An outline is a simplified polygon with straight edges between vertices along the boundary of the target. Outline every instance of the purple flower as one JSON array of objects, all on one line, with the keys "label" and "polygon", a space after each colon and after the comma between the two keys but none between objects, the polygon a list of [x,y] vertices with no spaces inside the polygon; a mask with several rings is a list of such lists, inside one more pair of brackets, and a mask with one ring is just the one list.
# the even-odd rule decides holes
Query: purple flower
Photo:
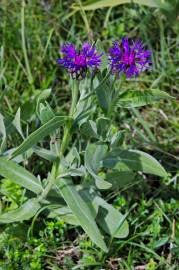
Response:
[{"label": "purple flower", "polygon": [[92,71],[92,75],[94,71],[98,69],[101,63],[101,58],[102,54],[99,54],[96,49],[96,47],[92,45],[87,42],[84,42],[82,46],[81,50],[77,50],[77,49],[74,44],[70,43],[62,46],[61,51],[63,55],[63,57],[57,60],[58,64],[62,65],[72,76],[73,79],[82,79],[85,77],[88,70]]},{"label": "purple flower", "polygon": [[151,55],[151,51],[147,50],[144,49],[144,46],[140,40],[138,40],[135,42],[131,40],[130,43],[128,39],[129,38],[123,38],[121,44],[117,41],[114,42],[112,47],[109,50],[109,65],[110,63],[112,73],[117,75],[118,77],[121,73],[125,73],[127,78],[131,78],[133,76],[137,76],[142,72],[145,70],[150,68],[151,61],[150,57]]}]

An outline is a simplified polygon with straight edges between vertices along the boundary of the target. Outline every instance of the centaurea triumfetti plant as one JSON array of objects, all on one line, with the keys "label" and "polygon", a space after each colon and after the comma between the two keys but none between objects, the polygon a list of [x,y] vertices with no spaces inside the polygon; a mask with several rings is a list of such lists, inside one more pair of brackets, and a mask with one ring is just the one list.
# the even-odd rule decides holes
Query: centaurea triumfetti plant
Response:
[{"label": "centaurea triumfetti plant", "polygon": [[81,49],[77,49],[75,45],[70,43],[67,44],[62,46],[61,51],[63,55],[60,59],[57,60],[58,64],[62,65],[67,71],[71,74],[72,78],[82,80],[80,79],[84,79],[88,71],[92,73],[98,69],[101,63],[101,58],[102,54],[97,52],[95,45],[91,45],[90,43],[86,42],[84,44],[83,42]]},{"label": "centaurea triumfetti plant", "polygon": [[[162,177],[167,177],[166,171],[157,160],[144,152],[133,149],[126,149],[126,144],[121,141],[123,133],[121,122],[116,120],[121,116],[115,115],[117,107],[128,108],[141,106],[152,103],[162,98],[170,98],[167,94],[159,90],[153,89],[144,91],[136,90],[128,90],[122,91],[121,85],[115,82],[123,74],[121,82],[126,77],[138,76],[141,72],[149,68],[151,62],[150,58],[151,52],[145,49],[141,41],[132,42],[125,37],[120,44],[117,40],[109,50],[109,61],[110,65],[102,66],[102,52],[98,52],[95,46],[87,42],[83,43],[79,51],[74,44],[69,43],[61,47],[62,56],[57,62],[68,71],[73,80],[69,80],[69,84],[72,91],[71,106],[68,116],[60,115],[53,110],[45,99],[51,94],[49,89],[43,91],[38,98],[36,108],[37,119],[35,123],[41,122],[41,126],[26,138],[17,148],[6,151],[4,142],[0,146],[0,175],[30,191],[24,194],[27,201],[18,208],[9,212],[0,214],[0,223],[7,223],[27,220],[46,209],[45,213],[49,217],[58,216],[67,222],[76,226],[80,225],[95,244],[105,252],[108,252],[107,239],[127,237],[129,230],[126,215],[122,214],[103,198],[103,190],[108,189],[114,193],[127,184],[134,182],[139,176],[138,172],[156,175]],[[52,163],[52,170],[46,172],[46,178],[43,173],[40,178],[40,170],[37,177],[24,168],[24,164],[27,164],[27,160],[32,154],[37,155],[36,162],[36,171],[39,158],[49,163],[48,168]],[[20,110],[12,123],[18,123],[17,130],[23,138],[22,129],[20,125]],[[1,125],[3,129],[3,137],[6,141],[6,133],[4,129],[3,117],[1,117]],[[16,163],[23,161],[23,156],[25,161],[22,166]],[[49,142],[43,138],[50,138]],[[36,116],[34,112],[32,120]],[[42,160],[39,164],[41,167]]]},{"label": "centaurea triumfetti plant", "polygon": [[109,61],[112,73],[118,76],[116,77],[118,77],[123,73],[125,74],[127,78],[130,78],[134,76],[137,76],[142,72],[150,68],[151,60],[151,51],[149,50],[144,49],[144,45],[143,45],[142,41],[138,40],[134,42],[133,40],[129,40],[128,38],[124,38],[123,37],[122,42],[116,41],[114,42],[112,47],[109,50]]}]

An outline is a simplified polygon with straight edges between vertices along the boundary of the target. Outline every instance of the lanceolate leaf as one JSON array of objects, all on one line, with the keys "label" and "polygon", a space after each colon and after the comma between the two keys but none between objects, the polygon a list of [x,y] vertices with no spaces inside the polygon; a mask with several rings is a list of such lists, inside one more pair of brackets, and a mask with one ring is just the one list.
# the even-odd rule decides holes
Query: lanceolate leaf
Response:
[{"label": "lanceolate leaf", "polygon": [[136,90],[132,90],[125,92],[122,94],[120,96],[117,104],[119,107],[130,108],[138,107],[154,103],[162,99],[168,99],[172,98],[169,94],[163,91],[161,91],[157,89],[152,89],[154,90],[148,90],[142,91]]},{"label": "lanceolate leaf", "polygon": [[20,146],[16,149],[12,155],[12,159],[13,158],[23,153],[43,139],[43,138],[52,133],[58,128],[66,122],[66,121],[70,119],[68,117],[56,116],[38,129],[28,136]]},{"label": "lanceolate leaf", "polygon": [[37,199],[33,198],[34,199],[31,199],[26,202],[18,208],[14,210],[4,213],[0,215],[0,223],[8,223],[17,222],[30,219],[32,217],[33,217],[40,208],[41,207]]},{"label": "lanceolate leaf", "polygon": [[46,148],[34,147],[33,151],[39,156],[49,161],[54,161],[57,157],[53,151],[45,149]]},{"label": "lanceolate leaf", "polygon": [[87,138],[98,138],[97,129],[96,123],[94,121],[90,120],[88,121],[87,121],[81,125],[81,133]]},{"label": "lanceolate leaf", "polygon": [[167,172],[165,170],[157,160],[148,154],[144,152],[136,150],[122,150],[118,148],[115,149],[106,155],[103,161],[103,166],[109,168],[119,168],[120,164],[122,165],[126,165],[129,169],[131,169],[135,171],[142,171],[142,172],[156,175],[160,176],[165,177],[167,176]]},{"label": "lanceolate leaf", "polygon": [[55,117],[55,115],[52,109],[48,103],[46,101],[46,105],[45,105],[42,103],[39,104],[39,117],[41,121],[42,124],[48,123],[47,122]]},{"label": "lanceolate leaf", "polygon": [[58,180],[57,185],[64,199],[69,207],[77,218],[80,224],[84,230],[89,236],[93,242],[106,252],[107,252],[107,248],[102,236],[96,224],[92,214],[90,210],[82,198],[79,194],[70,180],[65,179],[62,179]]},{"label": "lanceolate leaf", "polygon": [[90,174],[95,180],[96,186],[101,189],[107,189],[111,187],[111,184],[104,180],[99,176],[97,174],[100,168],[101,162],[105,155],[107,151],[107,145],[99,144],[101,145],[89,144],[85,152],[85,166]]},{"label": "lanceolate leaf", "polygon": [[66,206],[67,207],[61,207],[51,210],[50,214],[47,216],[50,218],[61,217],[65,222],[69,224],[78,226],[80,225],[78,220],[74,214],[72,212],[70,208]]},{"label": "lanceolate leaf", "polygon": [[93,201],[93,205],[94,204],[98,205],[98,209],[97,220],[98,223],[104,230],[105,231],[113,237],[118,238],[123,238],[127,237],[128,233],[129,233],[129,229],[127,221],[125,219],[124,215],[123,215],[116,209],[111,205],[109,204],[104,200],[98,196],[96,196]]},{"label": "lanceolate leaf", "polygon": [[108,132],[109,132],[110,120],[109,118],[101,117],[97,119],[97,127],[99,135],[102,136],[103,139],[106,139]]},{"label": "lanceolate leaf", "polygon": [[121,188],[128,185],[128,184],[132,183],[136,181],[135,177],[135,173],[134,172],[129,170],[128,171],[118,170],[116,169],[106,174],[106,179],[111,183],[112,183],[112,189]]},{"label": "lanceolate leaf", "polygon": [[49,89],[47,89],[43,90],[37,98],[36,108],[36,112],[38,116],[39,114],[39,107],[41,102],[46,100],[50,95],[52,90],[50,87]]},{"label": "lanceolate leaf", "polygon": [[100,83],[95,90],[97,96],[98,102],[103,111],[106,112],[110,111],[113,102],[114,94],[114,89],[111,87],[112,83],[111,79],[110,78],[108,73],[104,79],[103,80],[102,74],[98,73]]},{"label": "lanceolate leaf", "polygon": [[[6,145],[6,129],[4,123],[4,118],[0,112],[0,138],[1,142],[0,149],[0,153],[3,152]],[[1,134],[2,136],[2,141],[1,138]]]},{"label": "lanceolate leaf", "polygon": [[19,108],[16,113],[16,114],[12,123],[23,139],[24,139],[24,137],[21,125],[21,109]]},{"label": "lanceolate leaf", "polygon": [[84,189],[80,190],[80,194],[91,210],[93,217],[97,219],[96,220],[100,227],[107,233],[113,237],[118,238],[123,238],[127,236],[129,231],[128,224],[126,220],[125,221],[125,216],[123,215],[116,209],[115,208],[100,197],[98,195],[92,188],[90,189]]},{"label": "lanceolate leaf", "polygon": [[[94,10],[100,8],[109,7],[113,7],[119,5],[130,3],[132,2],[137,4],[144,5],[151,7],[159,7],[159,3],[155,0],[132,0],[134,1],[128,0],[95,0],[97,1],[92,0],[88,0],[82,3],[84,4],[82,6],[83,10]],[[80,6],[78,5],[73,5],[73,8],[79,10],[80,10]]]},{"label": "lanceolate leaf", "polygon": [[0,158],[0,175],[25,188],[32,191],[33,192],[38,194],[38,193],[42,192],[43,189],[37,178],[32,174],[24,168],[17,164],[12,161],[5,159],[7,158],[1,157]]}]

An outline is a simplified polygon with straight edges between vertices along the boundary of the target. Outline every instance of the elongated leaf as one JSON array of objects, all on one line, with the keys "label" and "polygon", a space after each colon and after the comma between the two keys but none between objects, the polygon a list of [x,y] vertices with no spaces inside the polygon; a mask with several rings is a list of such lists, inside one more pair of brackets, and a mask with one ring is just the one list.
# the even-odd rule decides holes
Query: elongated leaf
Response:
[{"label": "elongated leaf", "polygon": [[125,221],[125,216],[123,215],[116,209],[115,208],[100,197],[98,195],[93,189],[91,186],[89,189],[83,189],[79,191],[83,199],[86,203],[90,209],[94,219],[95,217],[99,226],[107,233],[113,237],[118,238],[125,238],[128,234],[129,230],[127,221]]},{"label": "elongated leaf", "polygon": [[144,152],[136,150],[122,150],[117,148],[112,151],[107,155],[103,161],[103,163],[104,167],[111,168],[119,168],[120,165],[125,165],[130,169],[137,171],[142,171],[142,172],[156,175],[164,177],[167,177],[167,173],[165,170],[157,160],[148,154]]},{"label": "elongated leaf", "polygon": [[38,116],[39,114],[39,107],[41,102],[44,101],[50,96],[51,92],[52,89],[50,88],[48,89],[43,90],[43,91],[38,95],[36,103],[36,112]]},{"label": "elongated leaf", "polygon": [[34,118],[35,110],[35,104],[34,100],[29,99],[29,100],[22,104],[21,107],[21,119],[24,121],[30,121]]},{"label": "elongated leaf", "polygon": [[50,218],[54,218],[59,217],[63,219],[66,223],[73,225],[79,226],[80,224],[78,220],[75,215],[74,215],[69,207],[62,207],[52,210],[48,216]]},{"label": "elongated leaf", "polygon": [[85,166],[88,171],[90,174],[95,180],[96,186],[100,189],[107,189],[111,187],[111,184],[104,180],[99,176],[97,174],[100,168],[101,162],[105,155],[107,151],[107,145],[101,145],[89,144],[85,152]]},{"label": "elongated leaf", "polygon": [[2,141],[0,147],[0,153],[3,152],[6,146],[6,129],[4,123],[4,118],[0,112],[0,138],[2,134]]},{"label": "elongated leaf", "polygon": [[70,180],[64,179],[60,179],[57,183],[57,184],[62,195],[67,204],[77,218],[80,224],[84,230],[89,236],[93,242],[106,252],[107,252],[107,248],[102,236],[97,226],[89,208],[76,190],[74,186]]},{"label": "elongated leaf", "polygon": [[46,105],[45,105],[42,103],[39,104],[39,117],[41,121],[42,124],[48,123],[47,122],[55,117],[55,115],[52,109],[48,103],[46,101]]},{"label": "elongated leaf", "polygon": [[112,136],[111,140],[111,144],[112,148],[118,147],[118,146],[123,144],[125,136],[125,132],[123,129],[122,131],[118,131]]},{"label": "elongated leaf", "polygon": [[33,151],[39,156],[49,161],[54,161],[57,157],[53,151],[45,149],[46,148],[34,147]]},{"label": "elongated leaf", "polygon": [[21,125],[21,109],[19,108],[16,113],[16,114],[12,123],[23,139],[24,139],[24,137]]},{"label": "elongated leaf", "polygon": [[42,192],[43,189],[37,178],[32,174],[24,168],[20,166],[12,161],[5,159],[7,158],[1,157],[0,158],[0,175],[25,188],[32,191],[33,192],[38,194],[38,193]]},{"label": "elongated leaf", "polygon": [[87,121],[81,125],[80,129],[82,134],[83,135],[87,138],[98,138],[97,129],[96,123],[94,121],[90,120],[88,121]]},{"label": "elongated leaf", "polygon": [[104,200],[98,196],[97,195],[93,201],[94,204],[98,205],[99,209],[98,210],[97,221],[98,223],[104,230],[105,231],[113,237],[118,238],[126,238],[129,232],[129,227],[127,221],[125,221],[125,217],[116,209],[111,205],[109,204]]},{"label": "elongated leaf", "polygon": [[154,103],[162,99],[168,99],[172,98],[169,94],[163,91],[161,91],[157,89],[152,89],[154,90],[148,90],[144,91],[134,90],[128,91],[120,95],[117,105],[120,107],[129,108],[144,106],[145,105]]},{"label": "elongated leaf", "polygon": [[63,175],[58,176],[58,178],[70,176],[74,177],[77,176],[84,176],[86,171],[84,166],[82,166],[78,168],[70,168],[66,170],[67,171],[62,174]]},{"label": "elongated leaf", "polygon": [[81,163],[81,159],[77,149],[75,148],[77,147],[72,147],[68,153],[65,158],[65,160],[68,164],[68,167],[73,167],[74,169],[74,165],[76,167],[79,167]]},{"label": "elongated leaf", "polygon": [[135,181],[135,173],[132,171],[123,171],[113,170],[113,171],[106,174],[106,178],[111,184],[112,182],[112,187],[113,189],[120,188],[121,188]]},{"label": "elongated leaf", "polygon": [[34,199],[31,199],[26,202],[18,208],[2,214],[0,216],[0,223],[8,223],[17,222],[30,219],[32,217],[33,217],[40,208],[41,207],[37,199],[33,198]]},{"label": "elongated leaf", "polygon": [[101,117],[97,119],[97,127],[99,135],[102,136],[103,139],[107,139],[106,138],[109,131],[110,121],[110,119],[108,118]]},{"label": "elongated leaf", "polygon": [[[145,5],[151,7],[159,7],[159,5],[157,1],[153,0],[132,0],[134,1],[128,0],[99,0],[93,1],[91,0],[89,1],[90,0],[83,2],[83,7],[82,5],[83,10],[94,10],[100,8],[109,7],[113,7],[119,5],[130,3],[133,3],[131,2],[141,5]],[[75,9],[80,10],[80,6],[78,5],[73,5],[72,7]]]},{"label": "elongated leaf", "polygon": [[[16,149],[16,147],[12,148],[8,150],[3,153],[6,158],[7,156],[7,159],[10,159],[12,155],[12,154]],[[21,163],[25,160],[24,159],[23,155],[18,155],[18,156],[12,159],[15,163]],[[28,151],[27,149],[26,156],[27,159],[31,157],[33,153],[33,149],[29,149]]]},{"label": "elongated leaf", "polygon": [[43,138],[52,133],[58,128],[62,125],[67,121],[68,117],[56,116],[38,129],[28,136],[20,146],[16,149],[12,155],[12,158],[23,153],[36,144],[43,139]]},{"label": "elongated leaf", "polygon": [[97,96],[98,102],[103,111],[106,112],[110,111],[110,109],[112,105],[114,94],[114,88],[111,87],[112,83],[111,79],[109,75],[109,74],[104,75],[107,77],[103,78],[103,76],[100,72],[98,75],[99,81],[100,82],[98,86],[95,89],[96,94]]}]

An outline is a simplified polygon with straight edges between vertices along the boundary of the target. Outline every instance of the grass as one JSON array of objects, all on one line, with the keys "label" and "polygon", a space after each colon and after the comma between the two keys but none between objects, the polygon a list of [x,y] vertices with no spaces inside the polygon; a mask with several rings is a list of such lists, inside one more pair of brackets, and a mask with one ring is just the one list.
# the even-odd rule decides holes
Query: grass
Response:
[{"label": "grass", "polygon": [[[168,13],[167,17],[160,11],[132,4],[110,9],[102,9],[87,12],[82,9],[76,14],[70,8],[72,1],[32,1],[19,3],[19,1],[2,1],[0,8],[1,21],[0,26],[1,39],[0,44],[0,111],[6,119],[6,127],[10,123],[20,106],[23,130],[25,135],[36,128],[33,121],[34,105],[37,94],[43,90],[52,87],[52,96],[49,100],[51,106],[57,110],[59,114],[64,115],[69,106],[68,75],[55,65],[59,54],[59,45],[66,41],[79,42],[88,38],[101,39],[105,47],[117,38],[126,35],[131,37],[140,36],[153,52],[153,68],[151,72],[125,84],[126,89],[141,89],[158,88],[167,92],[175,98],[146,107],[139,110],[116,110],[116,124],[123,132],[123,146],[128,145],[132,147],[147,151],[160,160],[169,173],[169,178],[163,180],[141,175],[135,184],[125,186],[106,195],[107,200],[123,213],[128,212],[128,219],[130,226],[130,233],[127,239],[117,240],[111,240],[109,254],[104,254],[94,246],[80,228],[65,224],[60,218],[43,219],[43,214],[37,217],[32,228],[32,222],[25,222],[19,225],[15,224],[2,227],[0,237],[0,265],[2,270],[21,269],[120,269],[177,270],[179,262],[179,232],[178,215],[179,203],[178,199],[179,187],[178,179],[179,171],[178,145],[179,109],[178,101],[179,87],[178,73],[179,55],[179,34],[177,20],[172,20],[172,14]],[[23,190],[9,181],[1,181],[0,189],[1,195],[1,209],[14,209],[23,200]],[[27,168],[37,174],[40,166],[41,174],[45,174],[48,168],[33,158]],[[17,146],[21,141],[19,134],[7,129],[9,137],[8,146]]]}]

